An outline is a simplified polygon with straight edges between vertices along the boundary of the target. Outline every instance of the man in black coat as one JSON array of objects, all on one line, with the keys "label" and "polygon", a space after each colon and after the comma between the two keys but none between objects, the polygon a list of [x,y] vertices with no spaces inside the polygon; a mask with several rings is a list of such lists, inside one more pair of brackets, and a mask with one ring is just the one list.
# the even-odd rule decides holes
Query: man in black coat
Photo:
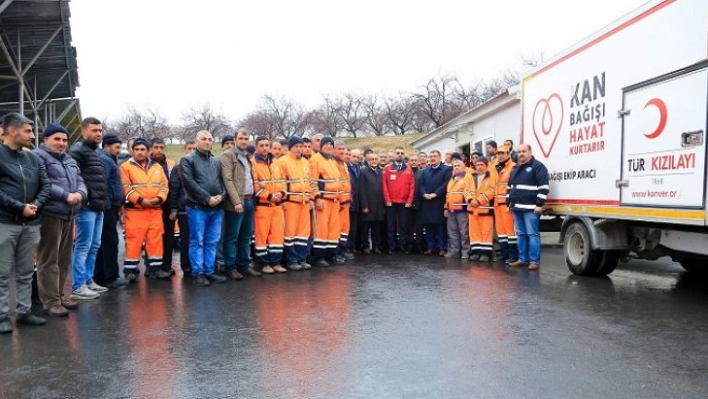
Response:
[{"label": "man in black coat", "polygon": [[[361,219],[363,226],[363,252],[367,254],[373,252],[377,254],[381,254],[381,233],[383,228],[385,213],[385,209],[382,180],[383,172],[378,166],[380,161],[375,153],[371,152],[366,155],[366,162],[367,166],[361,168],[357,193]],[[369,234],[371,237],[371,246],[369,246]]]},{"label": "man in black coat", "polygon": [[14,330],[9,320],[10,305],[9,292],[9,278],[15,274],[16,310],[16,323],[28,325],[44,325],[46,320],[31,314],[32,277],[34,272],[33,258],[40,240],[40,210],[49,198],[51,186],[44,167],[35,154],[23,151],[23,148],[31,148],[34,137],[32,122],[20,114],[10,113],[4,117],[3,125],[6,130],[0,148],[0,333],[8,333]]}]

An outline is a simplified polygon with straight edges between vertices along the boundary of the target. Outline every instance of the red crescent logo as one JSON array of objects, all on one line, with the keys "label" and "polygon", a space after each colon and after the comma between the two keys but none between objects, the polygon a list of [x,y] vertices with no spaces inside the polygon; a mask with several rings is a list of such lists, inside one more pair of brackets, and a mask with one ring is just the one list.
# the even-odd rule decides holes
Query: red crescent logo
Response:
[{"label": "red crescent logo", "polygon": [[664,130],[666,125],[668,116],[666,104],[662,100],[658,98],[653,98],[647,102],[644,108],[645,109],[650,106],[655,106],[659,110],[660,116],[660,120],[658,125],[656,129],[650,134],[644,134],[649,139],[654,139],[658,137]]}]

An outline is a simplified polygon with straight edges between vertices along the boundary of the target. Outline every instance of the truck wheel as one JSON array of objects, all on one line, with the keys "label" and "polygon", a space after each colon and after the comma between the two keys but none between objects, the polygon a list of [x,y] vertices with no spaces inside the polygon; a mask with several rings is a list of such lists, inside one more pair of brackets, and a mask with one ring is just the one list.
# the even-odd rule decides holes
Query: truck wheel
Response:
[{"label": "truck wheel", "polygon": [[690,259],[684,259],[680,261],[681,266],[688,272],[693,274],[700,275],[708,275],[708,267],[705,263],[700,261],[702,260],[689,258]]},{"label": "truck wheel", "polygon": [[594,275],[600,263],[602,256],[601,251],[591,249],[590,235],[585,226],[582,222],[577,222],[570,225],[567,230],[564,237],[564,245],[565,261],[571,273],[578,275]]},{"label": "truck wheel", "polygon": [[604,250],[606,251],[601,251],[602,255],[598,266],[594,274],[594,275],[599,276],[606,276],[612,273],[615,269],[618,264],[621,257],[621,250]]}]

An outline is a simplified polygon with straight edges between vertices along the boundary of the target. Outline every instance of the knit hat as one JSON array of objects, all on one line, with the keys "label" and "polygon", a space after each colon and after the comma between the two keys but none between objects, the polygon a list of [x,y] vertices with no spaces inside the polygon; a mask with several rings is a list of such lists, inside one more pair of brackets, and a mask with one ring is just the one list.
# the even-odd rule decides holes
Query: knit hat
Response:
[{"label": "knit hat", "polygon": [[150,144],[149,143],[146,139],[142,138],[138,138],[133,141],[132,146],[133,150],[135,147],[139,145],[143,145],[147,148],[149,149],[150,148]]},{"label": "knit hat", "polygon": [[451,154],[451,160],[462,160],[462,157],[460,153],[459,152],[455,152]]},{"label": "knit hat", "polygon": [[247,148],[247,152],[251,154],[252,156],[255,153],[256,149],[254,145],[249,145]]},{"label": "knit hat", "polygon": [[320,144],[320,148],[322,148],[325,144],[329,143],[333,145],[334,147],[334,140],[332,137],[328,136],[325,136],[321,139]]},{"label": "knit hat", "polygon": [[69,134],[67,130],[62,125],[58,124],[48,124],[44,132],[43,137],[47,138],[54,134],[59,133],[63,133],[67,135],[68,136]]},{"label": "knit hat", "polygon": [[109,134],[104,135],[102,141],[103,145],[112,145],[117,143],[121,143],[122,145],[122,142],[119,137],[115,134],[111,133],[107,133]]},{"label": "knit hat", "polygon": [[224,143],[230,142],[228,141],[234,142],[234,136],[232,135],[226,135],[222,138],[221,143],[222,147],[226,144]]},{"label": "knit hat", "polygon": [[289,149],[298,144],[302,144],[304,143],[302,138],[299,136],[295,135],[295,136],[290,137],[288,141],[288,149]]}]

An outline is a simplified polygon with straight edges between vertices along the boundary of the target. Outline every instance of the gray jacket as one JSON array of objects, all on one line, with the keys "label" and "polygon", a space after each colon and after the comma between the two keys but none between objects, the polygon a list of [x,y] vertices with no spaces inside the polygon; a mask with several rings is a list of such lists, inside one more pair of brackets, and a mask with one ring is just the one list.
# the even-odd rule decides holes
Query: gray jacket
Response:
[{"label": "gray jacket", "polygon": [[41,144],[40,148],[33,150],[46,169],[48,177],[51,183],[51,188],[49,200],[45,204],[41,213],[65,220],[71,220],[75,218],[81,209],[81,203],[72,206],[66,203],[69,194],[73,192],[80,192],[84,200],[88,196],[86,187],[80,172],[78,165],[74,159],[66,153],[60,154],[51,151],[45,146]]},{"label": "gray jacket", "polygon": [[180,162],[182,173],[184,187],[188,206],[201,209],[212,209],[208,204],[210,197],[218,195],[225,196],[226,192],[221,179],[221,168],[218,159],[210,153],[204,154],[197,150],[182,158]]}]

